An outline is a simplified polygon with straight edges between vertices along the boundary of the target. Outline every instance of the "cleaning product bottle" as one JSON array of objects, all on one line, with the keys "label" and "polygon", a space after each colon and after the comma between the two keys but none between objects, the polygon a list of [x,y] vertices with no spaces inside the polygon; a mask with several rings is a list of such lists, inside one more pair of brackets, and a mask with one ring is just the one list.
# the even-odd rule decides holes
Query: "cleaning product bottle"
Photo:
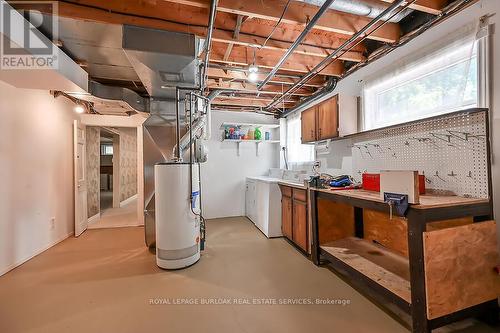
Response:
[{"label": "cleaning product bottle", "polygon": [[250,140],[254,140],[254,130],[250,128],[248,131],[247,136],[248,134],[248,139]]},{"label": "cleaning product bottle", "polygon": [[262,135],[261,130],[257,127],[256,126],[254,133],[255,140],[262,140]]}]

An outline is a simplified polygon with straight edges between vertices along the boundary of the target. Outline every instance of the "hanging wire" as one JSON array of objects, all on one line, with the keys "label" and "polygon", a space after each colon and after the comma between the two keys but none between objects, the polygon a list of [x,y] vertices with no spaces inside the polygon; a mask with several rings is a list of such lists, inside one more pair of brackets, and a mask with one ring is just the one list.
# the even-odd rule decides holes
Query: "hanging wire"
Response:
[{"label": "hanging wire", "polygon": [[291,0],[288,0],[280,17],[276,24],[274,26],[271,32],[264,42],[260,47],[259,45],[259,49],[261,49],[266,46],[267,43],[272,36],[276,30],[278,26],[281,22],[290,4]]}]

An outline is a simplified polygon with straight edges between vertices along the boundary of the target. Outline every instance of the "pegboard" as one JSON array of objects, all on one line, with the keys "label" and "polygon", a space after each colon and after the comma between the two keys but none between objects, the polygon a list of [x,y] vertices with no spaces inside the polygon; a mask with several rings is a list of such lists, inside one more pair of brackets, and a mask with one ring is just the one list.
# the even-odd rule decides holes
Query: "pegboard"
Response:
[{"label": "pegboard", "polygon": [[352,146],[353,176],[357,181],[361,181],[362,173],[377,173],[381,170],[417,170],[426,177],[426,188],[439,192],[451,192],[457,195],[484,198],[489,198],[489,189],[487,121],[488,114],[487,110],[475,110],[450,114],[392,127],[358,134],[351,139]]}]

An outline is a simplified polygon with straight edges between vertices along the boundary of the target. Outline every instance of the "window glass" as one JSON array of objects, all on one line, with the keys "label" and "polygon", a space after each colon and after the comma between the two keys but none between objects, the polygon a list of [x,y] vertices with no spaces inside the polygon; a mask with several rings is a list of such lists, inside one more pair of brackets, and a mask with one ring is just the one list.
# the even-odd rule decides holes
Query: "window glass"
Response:
[{"label": "window glass", "polygon": [[392,72],[366,83],[363,90],[364,104],[364,129],[367,130],[396,124],[478,106],[478,68],[477,53],[474,39],[469,38],[443,50],[439,50],[431,56],[396,69]]}]

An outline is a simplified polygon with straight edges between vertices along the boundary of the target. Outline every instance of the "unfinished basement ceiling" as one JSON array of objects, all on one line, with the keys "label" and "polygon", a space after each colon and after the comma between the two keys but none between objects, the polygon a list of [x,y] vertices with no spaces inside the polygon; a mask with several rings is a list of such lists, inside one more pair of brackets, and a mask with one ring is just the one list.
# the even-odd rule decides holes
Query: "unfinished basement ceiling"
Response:
[{"label": "unfinished basement ceiling", "polygon": [[[372,60],[372,55],[383,49],[395,45],[408,34],[440,17],[444,9],[455,4],[461,9],[476,0],[419,0],[404,2],[369,31],[366,39],[347,45],[351,49],[335,58],[314,75],[309,75],[310,71],[388,7],[397,0],[335,0],[323,14],[298,46],[282,64],[263,87],[258,86],[280,61],[294,41],[299,37],[307,23],[315,16],[325,0],[259,0],[251,1],[219,0],[215,19],[209,65],[207,73],[207,90],[225,89],[213,102],[213,109],[247,111],[263,110],[280,113],[292,109],[326,87],[328,82],[341,78]],[[211,0],[177,0],[127,1],[69,0],[59,2],[60,41],[62,49],[84,68],[93,80],[104,84],[132,89],[142,96],[148,95],[122,47],[122,25],[131,25],[162,30],[195,34],[201,38],[206,38]],[[257,82],[253,83],[248,81],[248,67],[253,64],[259,67]],[[282,97],[283,93],[308,74],[308,80]],[[29,1],[22,5],[16,4],[18,8],[29,8]]]}]

